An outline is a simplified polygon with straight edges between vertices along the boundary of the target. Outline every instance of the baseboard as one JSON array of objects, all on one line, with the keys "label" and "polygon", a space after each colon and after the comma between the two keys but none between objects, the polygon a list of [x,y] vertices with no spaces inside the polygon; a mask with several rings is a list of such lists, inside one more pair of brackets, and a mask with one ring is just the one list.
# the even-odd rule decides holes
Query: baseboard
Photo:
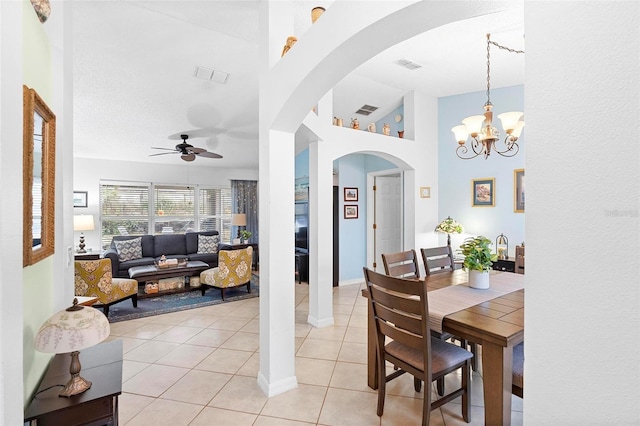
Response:
[{"label": "baseboard", "polygon": [[317,328],[320,328],[334,325],[334,321],[333,317],[327,318],[323,320],[319,320],[316,318],[309,315],[307,320],[309,324]]},{"label": "baseboard", "polygon": [[355,279],[340,281],[339,280],[338,286],[352,285],[359,284],[357,285],[362,284],[364,283],[364,279],[362,278],[355,278]]},{"label": "baseboard", "polygon": [[289,377],[279,381],[275,383],[270,384],[262,374],[261,372],[258,372],[257,381],[259,386],[265,395],[269,398],[294,389],[298,388],[298,385],[296,376]]}]

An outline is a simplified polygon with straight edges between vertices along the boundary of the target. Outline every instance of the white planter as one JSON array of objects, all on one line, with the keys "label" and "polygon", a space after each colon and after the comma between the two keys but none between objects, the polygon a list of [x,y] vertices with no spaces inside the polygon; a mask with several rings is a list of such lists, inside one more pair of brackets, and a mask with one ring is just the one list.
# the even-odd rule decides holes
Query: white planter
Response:
[{"label": "white planter", "polygon": [[477,289],[489,289],[489,279],[490,273],[487,271],[469,270],[469,287]]}]

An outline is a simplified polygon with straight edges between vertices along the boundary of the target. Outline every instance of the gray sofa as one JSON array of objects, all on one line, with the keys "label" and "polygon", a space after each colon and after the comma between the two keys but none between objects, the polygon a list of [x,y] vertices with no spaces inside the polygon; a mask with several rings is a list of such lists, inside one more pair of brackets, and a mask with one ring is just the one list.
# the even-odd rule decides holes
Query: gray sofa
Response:
[{"label": "gray sofa", "polygon": [[[104,257],[111,259],[113,277],[122,278],[129,278],[128,269],[135,266],[152,265],[164,255],[168,259],[187,259],[191,261],[202,261],[208,264],[212,268],[218,266],[218,253],[198,253],[198,235],[210,236],[215,235],[219,235],[219,231],[204,231],[202,232],[191,232],[184,234],[168,234],[133,236],[114,236],[109,249],[104,253]],[[141,236],[142,257],[121,262],[116,249],[115,241],[120,240],[130,240]],[[222,249],[225,245],[219,244],[218,249]]]}]

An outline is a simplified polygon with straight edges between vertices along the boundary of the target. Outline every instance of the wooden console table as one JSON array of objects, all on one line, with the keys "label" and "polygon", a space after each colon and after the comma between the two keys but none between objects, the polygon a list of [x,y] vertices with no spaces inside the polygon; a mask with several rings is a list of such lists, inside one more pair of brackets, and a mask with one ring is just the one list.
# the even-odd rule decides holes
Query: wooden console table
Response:
[{"label": "wooden console table", "polygon": [[35,395],[29,404],[25,412],[24,419],[25,423],[41,426],[56,425],[118,425],[118,397],[121,393],[122,381],[123,348],[122,340],[115,340],[91,347],[80,352],[80,360],[82,367],[80,375],[92,383],[91,388],[84,392],[67,398],[58,396],[63,386],[70,378],[69,370],[71,358],[69,354],[58,354],[53,358]]}]

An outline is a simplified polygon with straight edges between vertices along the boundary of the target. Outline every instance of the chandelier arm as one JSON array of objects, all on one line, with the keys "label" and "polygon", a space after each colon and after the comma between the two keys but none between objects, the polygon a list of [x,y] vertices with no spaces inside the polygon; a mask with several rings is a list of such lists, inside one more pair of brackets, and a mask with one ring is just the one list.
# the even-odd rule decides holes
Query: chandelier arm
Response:
[{"label": "chandelier arm", "polygon": [[512,157],[518,154],[519,150],[519,146],[517,143],[517,141],[513,140],[514,141],[508,140],[511,136],[507,136],[504,141],[503,141],[506,147],[503,151],[498,150],[495,146],[495,143],[494,146],[494,152],[495,152],[504,157]]},{"label": "chandelier arm", "polygon": [[506,50],[512,53],[522,54],[526,53],[522,50],[518,50],[503,46],[493,41],[489,41],[489,43],[501,49]]},{"label": "chandelier arm", "polygon": [[475,158],[481,154],[483,152],[478,152],[474,155],[468,156],[463,156],[466,155],[469,151],[469,150],[466,145],[459,145],[456,150],[456,155],[461,159],[466,160]]}]

